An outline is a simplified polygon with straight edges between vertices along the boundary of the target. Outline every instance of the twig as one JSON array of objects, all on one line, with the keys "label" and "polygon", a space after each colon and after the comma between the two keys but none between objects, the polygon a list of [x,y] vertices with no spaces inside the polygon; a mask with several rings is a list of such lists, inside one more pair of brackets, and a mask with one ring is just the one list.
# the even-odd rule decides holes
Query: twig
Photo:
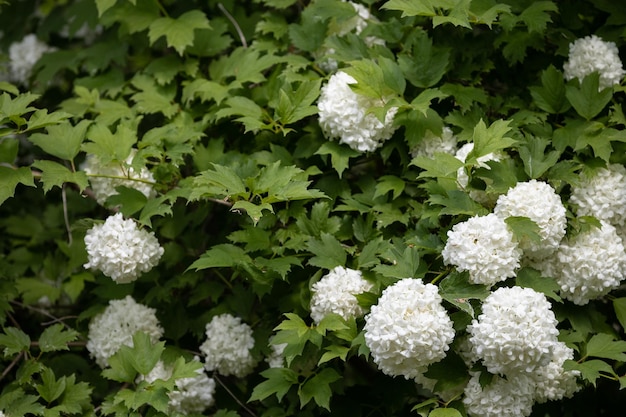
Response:
[{"label": "twig", "polygon": [[220,379],[217,375],[217,372],[212,375],[213,379],[217,381],[227,392],[241,407],[253,417],[257,417],[255,413],[251,410],[236,397],[232,392]]},{"label": "twig", "polygon": [[73,241],[71,229],[69,222],[68,209],[66,193],[66,184],[65,182],[62,186],[62,200],[64,220],[66,229],[68,236],[68,246],[72,246]]},{"label": "twig", "polygon": [[240,27],[237,22],[234,18],[225,8],[222,4],[223,3],[218,3],[218,7],[230,21],[234,26],[240,38],[242,44],[244,48],[248,48],[247,42],[243,33]]},{"label": "twig", "polygon": [[11,370],[21,359],[24,353],[25,352],[20,352],[7,367],[2,373],[0,376],[0,381],[2,381],[8,374]]}]

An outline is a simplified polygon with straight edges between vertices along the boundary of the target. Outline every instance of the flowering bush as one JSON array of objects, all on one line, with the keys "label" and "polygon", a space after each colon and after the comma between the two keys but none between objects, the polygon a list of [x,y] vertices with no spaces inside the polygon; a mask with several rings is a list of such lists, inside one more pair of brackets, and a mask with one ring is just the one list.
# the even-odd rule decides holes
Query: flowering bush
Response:
[{"label": "flowering bush", "polygon": [[306,0],[203,1],[137,0],[5,0],[0,9],[0,416],[123,416],[308,417],[324,415],[453,417],[613,415],[626,400],[625,204],[626,136],[625,97],[626,11],[620,2],[577,0],[567,2],[515,0]]}]

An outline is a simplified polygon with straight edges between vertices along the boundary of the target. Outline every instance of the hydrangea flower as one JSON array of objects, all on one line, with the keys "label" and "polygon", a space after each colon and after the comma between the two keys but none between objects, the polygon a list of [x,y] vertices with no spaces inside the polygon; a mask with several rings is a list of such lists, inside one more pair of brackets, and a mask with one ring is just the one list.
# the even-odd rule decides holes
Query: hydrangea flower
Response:
[{"label": "hydrangea flower", "polygon": [[490,294],[483,302],[481,314],[467,327],[473,351],[490,373],[510,376],[522,372],[532,372],[536,369],[547,364],[551,361],[558,334],[557,321],[549,303],[544,295],[529,288],[516,287],[506,287],[500,288]]},{"label": "hydrangea flower", "polygon": [[430,158],[434,158],[436,153],[445,153],[453,155],[457,152],[457,139],[453,132],[449,127],[445,126],[442,131],[442,133],[439,137],[429,130],[427,130],[424,136],[417,146],[411,151],[412,157],[422,156]]},{"label": "hydrangea flower", "polygon": [[149,335],[154,344],[163,336],[163,330],[156,316],[156,310],[138,303],[129,295],[123,299],[111,300],[104,311],[93,318],[89,325],[88,340],[86,347],[92,357],[101,368],[107,367],[109,358],[118,351],[122,345],[133,346],[132,336],[137,332],[141,331]]},{"label": "hydrangea flower", "polygon": [[519,243],[520,248],[524,251],[524,255],[531,258],[544,258],[555,252],[566,232],[566,210],[559,196],[549,184],[534,180],[519,183],[508,191],[506,195],[499,196],[493,212],[503,220],[511,216],[528,217],[539,226],[540,243],[524,240]]},{"label": "hydrangea flower", "polygon": [[150,271],[159,261],[164,252],[153,232],[149,232],[138,228],[136,223],[132,219],[124,220],[121,212],[108,217],[104,224],[95,225],[87,231],[84,240],[88,256],[88,261],[83,267],[97,269],[118,283],[128,283],[137,279],[142,273]]},{"label": "hydrangea flower", "polygon": [[362,315],[366,312],[358,304],[357,298],[355,296],[372,289],[373,284],[362,277],[361,271],[354,270],[347,268],[337,266],[312,285],[312,295],[310,303],[311,316],[317,325],[327,314],[334,313],[339,315],[346,319],[357,317]]},{"label": "hydrangea flower", "polygon": [[28,34],[21,41],[12,43],[9,48],[9,65],[10,79],[15,82],[23,84],[27,83],[31,75],[32,70],[34,66],[44,53],[55,50],[46,44],[38,39],[35,34]]},{"label": "hydrangea flower", "polygon": [[577,40],[569,44],[569,53],[568,60],[564,65],[564,77],[568,80],[576,78],[582,81],[587,75],[595,72],[599,72],[599,88],[603,89],[620,83],[626,72],[624,71],[617,46],[614,42],[607,42],[595,35],[591,35]]},{"label": "hydrangea flower", "polygon": [[514,378],[506,379],[496,376],[494,376],[492,381],[484,387],[481,386],[480,379],[480,373],[472,372],[472,375],[464,391],[464,395],[463,402],[469,415],[473,417],[525,417],[531,414],[534,403],[534,384],[530,377],[523,375],[519,375]]},{"label": "hydrangea flower", "polygon": [[254,346],[253,332],[250,326],[242,322],[240,318],[232,316],[231,314],[226,313],[216,316],[214,316],[206,326],[206,334],[207,338],[200,347],[201,352],[205,355],[205,368],[210,371],[216,371],[224,376],[233,375],[241,378],[251,373],[256,365],[256,361],[252,355],[251,350]]},{"label": "hydrangea flower", "polygon": [[[169,400],[168,404],[173,411],[184,414],[201,413],[206,409],[214,404],[215,381],[206,375],[202,369],[197,369],[197,376],[185,378],[175,379],[175,389],[168,393]],[[139,380],[143,379],[150,383],[154,383],[158,379],[165,381],[169,380],[172,376],[173,368],[165,365],[163,361],[159,361],[148,375],[138,378]],[[199,361],[199,357],[194,357],[194,360]]]},{"label": "hydrangea flower", "polygon": [[561,243],[554,255],[532,265],[546,276],[552,276],[560,286],[560,296],[578,305],[585,305],[590,301],[606,295],[612,290],[618,287],[625,276],[626,254],[622,240],[613,226],[601,220],[602,228],[593,228]]},{"label": "hydrangea flower", "polygon": [[577,379],[581,372],[575,370],[565,371],[562,364],[567,360],[574,358],[574,351],[562,342],[557,342],[554,347],[553,356],[551,362],[545,366],[537,369],[529,375],[533,380],[535,384],[535,400],[540,403],[568,398],[572,397],[581,387],[577,385]]},{"label": "hydrangea flower", "polygon": [[115,188],[121,186],[135,189],[139,191],[148,198],[153,198],[156,194],[152,184],[155,180],[151,172],[145,167],[138,172],[130,166],[137,151],[133,149],[129,155],[123,163],[117,163],[113,162],[106,164],[102,164],[99,158],[94,155],[88,155],[84,163],[81,167],[89,176],[90,185],[97,202],[104,206],[108,198],[118,194]]},{"label": "hydrangea flower", "polygon": [[585,174],[581,174],[579,183],[572,187],[572,193],[569,201],[576,206],[576,211],[579,216],[593,216],[600,220],[604,220],[615,226],[620,226],[625,224],[626,220],[626,168],[619,164],[612,164],[605,168],[599,168],[593,175]]},{"label": "hydrangea flower", "polygon": [[448,238],[442,253],[445,264],[453,264],[459,271],[469,271],[470,282],[490,286],[514,276],[519,265],[522,252],[505,222],[494,213],[484,216],[475,216],[463,222],[456,224],[447,234]]},{"label": "hydrangea flower", "polygon": [[322,87],[318,103],[320,125],[325,136],[331,139],[339,139],[340,143],[346,144],[355,150],[362,152],[373,151],[382,145],[382,143],[390,138],[395,130],[393,120],[397,111],[397,107],[392,108],[387,112],[384,123],[379,122],[375,115],[367,112],[370,107],[381,107],[384,103],[355,93],[348,85],[355,84],[356,80],[345,72],[340,71],[331,76],[327,84]]},{"label": "hydrangea flower", "polygon": [[403,376],[408,379],[422,374],[430,364],[437,362],[444,358],[454,337],[454,331],[452,322],[442,304],[442,300],[437,287],[431,284],[424,284],[421,279],[406,278],[399,281],[384,290],[376,305],[372,306],[371,311],[365,318],[364,335],[366,344],[370,351],[374,361],[382,372],[390,376]]}]

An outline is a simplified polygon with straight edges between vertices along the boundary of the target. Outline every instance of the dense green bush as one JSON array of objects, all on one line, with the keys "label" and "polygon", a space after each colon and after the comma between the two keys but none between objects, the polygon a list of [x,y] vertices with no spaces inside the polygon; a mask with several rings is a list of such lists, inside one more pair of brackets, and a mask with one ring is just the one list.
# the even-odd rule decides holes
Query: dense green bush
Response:
[{"label": "dense green bush", "polygon": [[172,0],[5,0],[0,7],[2,67],[0,106],[0,415],[233,416],[529,416],[615,415],[626,385],[626,292],[621,283],[625,273],[626,174],[623,70],[618,54],[626,42],[626,9],[616,1],[448,0],[364,0],[358,5],[337,0],[176,1]]}]

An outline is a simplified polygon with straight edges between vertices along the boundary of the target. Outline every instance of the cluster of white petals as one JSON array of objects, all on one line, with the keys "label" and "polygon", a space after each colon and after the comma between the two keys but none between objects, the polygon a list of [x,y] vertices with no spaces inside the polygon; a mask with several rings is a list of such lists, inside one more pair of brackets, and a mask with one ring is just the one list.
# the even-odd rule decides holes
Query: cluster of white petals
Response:
[{"label": "cluster of white petals", "polygon": [[87,268],[98,269],[105,275],[111,278],[118,283],[128,283],[137,279],[142,273],[150,271],[159,261],[164,252],[153,232],[149,232],[138,228],[134,220],[130,219],[125,220],[120,212],[108,217],[105,223],[96,225],[87,231],[84,240],[88,256],[88,262],[83,266]]},{"label": "cluster of white petals", "polygon": [[265,358],[265,362],[267,362],[270,368],[281,368],[285,367],[285,362],[284,351],[287,345],[287,343],[274,344],[270,342],[271,353]]},{"label": "cluster of white petals", "polygon": [[130,166],[137,151],[133,149],[124,162],[113,162],[106,164],[101,163],[98,157],[94,155],[88,155],[84,163],[81,167],[88,175],[93,175],[89,177],[91,188],[98,204],[105,205],[106,200],[110,197],[118,194],[115,188],[121,186],[135,189],[139,191],[148,198],[153,198],[156,194],[152,184],[155,180],[152,174],[145,166],[138,172]]},{"label": "cluster of white petals", "polygon": [[445,264],[453,264],[459,271],[469,271],[470,282],[491,286],[510,277],[515,276],[516,270],[520,265],[520,260],[522,252],[505,222],[495,214],[491,213],[485,216],[475,216],[463,222],[456,224],[447,234],[448,238],[442,253]]},{"label": "cluster of white petals", "polygon": [[156,310],[138,303],[129,295],[123,299],[111,300],[105,310],[93,318],[89,325],[88,340],[86,347],[99,366],[103,368],[108,367],[108,359],[117,352],[122,345],[133,346],[132,336],[140,331],[149,335],[154,344],[163,336],[163,330],[156,316]]},{"label": "cluster of white petals", "polygon": [[251,353],[254,343],[253,333],[251,327],[245,323],[243,323],[239,317],[235,317],[230,314],[226,313],[216,316],[214,316],[206,326],[206,334],[207,338],[200,347],[200,351],[205,355],[205,368],[209,371],[216,371],[224,376],[233,375],[239,377],[244,377],[250,373],[256,365],[256,361]]},{"label": "cluster of white petals", "polygon": [[620,164],[612,164],[605,168],[601,168],[592,174],[581,174],[579,183],[572,187],[572,193],[569,201],[575,205],[579,216],[593,216],[600,220],[604,220],[613,225],[618,226],[624,225],[626,221],[626,168]]},{"label": "cluster of white petals", "polygon": [[[168,404],[173,411],[184,414],[201,413],[207,408],[214,405],[215,381],[206,375],[202,368],[197,370],[197,376],[177,379],[175,382],[175,388],[168,393],[169,399]],[[144,380],[150,383],[154,383],[158,379],[165,381],[169,380],[172,376],[173,368],[165,365],[163,361],[158,361],[150,373],[144,376],[140,376],[138,380]],[[193,359],[199,361],[198,356]]]},{"label": "cluster of white petals", "polygon": [[423,138],[415,148],[411,150],[412,157],[422,156],[430,158],[434,157],[436,153],[445,153],[453,155],[457,152],[457,139],[450,127],[444,126],[441,135],[437,135],[429,130],[427,130]]},{"label": "cluster of white petals", "polygon": [[430,364],[437,362],[444,358],[454,337],[453,324],[442,304],[442,299],[438,292],[438,287],[431,284],[424,284],[421,279],[406,278],[399,281],[384,290],[376,305],[372,306],[371,311],[365,318],[364,334],[365,342],[371,353],[373,360],[384,374],[391,376],[403,376],[408,379],[414,378],[423,373]]},{"label": "cluster of white petals", "polygon": [[577,383],[577,379],[581,372],[573,370],[567,371],[563,369],[564,360],[573,359],[574,355],[574,351],[562,342],[558,342],[554,347],[551,363],[539,368],[529,375],[535,384],[535,400],[540,403],[549,401],[560,400],[564,398],[569,398],[581,388]]},{"label": "cluster of white petals", "polygon": [[366,312],[359,305],[355,296],[372,289],[373,285],[372,283],[363,278],[361,271],[351,269],[337,266],[315,283],[311,287],[312,294],[310,303],[311,317],[317,325],[327,315],[333,313],[337,314],[346,319],[362,316]]},{"label": "cluster of white petals", "polygon": [[330,77],[327,84],[322,87],[318,103],[320,125],[325,136],[331,139],[339,139],[339,143],[346,144],[359,152],[373,151],[382,145],[382,143],[390,138],[394,132],[393,119],[398,110],[395,106],[387,111],[384,124],[380,122],[375,115],[367,112],[370,107],[381,107],[385,103],[357,94],[350,88],[350,84],[355,84],[356,80],[345,72],[339,71]]},{"label": "cluster of white petals", "polygon": [[563,241],[556,252],[552,256],[532,266],[541,271],[543,275],[553,277],[560,286],[560,296],[578,305],[585,305],[590,301],[606,295],[612,290],[618,287],[625,276],[626,266],[626,254],[622,240],[613,226],[601,220],[602,228],[593,228]]},{"label": "cluster of white petals", "polygon": [[560,197],[550,185],[544,182],[533,180],[519,183],[508,191],[506,195],[499,196],[493,212],[503,219],[513,216],[527,217],[539,226],[539,234],[542,242],[537,243],[527,240],[523,240],[518,243],[520,248],[524,251],[524,255],[530,258],[545,258],[554,252],[558,247],[566,232],[566,210]]},{"label": "cluster of white petals", "polygon": [[483,302],[481,314],[467,327],[473,351],[490,373],[510,376],[522,372],[529,373],[551,361],[558,334],[557,321],[549,303],[544,295],[529,288],[515,287],[504,287],[492,292]]},{"label": "cluster of white petals", "polygon": [[[477,168],[491,169],[487,164],[487,162],[494,161],[501,161],[504,157],[504,155],[500,153],[488,153],[477,158],[474,167]],[[493,204],[493,196],[488,195],[488,193],[482,190],[470,189],[469,194],[472,199],[480,203],[489,205]],[[462,167],[457,170],[457,184],[461,190],[465,190],[468,188],[469,178],[465,167]],[[467,157],[474,147],[474,143],[470,142],[465,144],[456,151],[455,157],[461,161],[466,163]]]},{"label": "cluster of white petals", "polygon": [[9,48],[9,77],[13,82],[26,84],[31,75],[32,70],[34,66],[44,53],[55,50],[46,44],[38,39],[35,34],[28,34],[21,41],[12,43]]},{"label": "cluster of white petals", "polygon": [[525,417],[531,414],[534,403],[534,384],[527,375],[519,375],[514,378],[507,379],[496,376],[494,376],[492,381],[484,387],[481,386],[480,380],[480,373],[473,373],[465,389],[463,402],[469,415],[473,417]]},{"label": "cluster of white petals", "polygon": [[570,43],[568,60],[564,65],[564,77],[568,80],[576,78],[582,81],[586,76],[595,72],[599,72],[599,88],[601,89],[619,84],[626,73],[623,68],[618,49],[614,42],[607,42],[595,35],[590,35]]}]

